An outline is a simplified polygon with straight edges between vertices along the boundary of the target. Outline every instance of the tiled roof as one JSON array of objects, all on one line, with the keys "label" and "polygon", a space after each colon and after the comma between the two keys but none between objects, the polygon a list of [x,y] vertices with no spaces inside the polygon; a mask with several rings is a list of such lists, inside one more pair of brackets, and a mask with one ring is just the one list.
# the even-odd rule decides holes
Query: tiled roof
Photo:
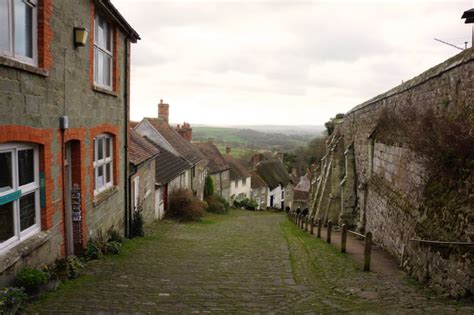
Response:
[{"label": "tiled roof", "polygon": [[200,151],[209,161],[208,165],[210,174],[218,173],[229,169],[230,168],[225,159],[219,151],[219,149],[211,142],[194,142],[193,145],[195,145]]},{"label": "tiled roof", "polygon": [[163,148],[157,145],[155,145],[159,148],[160,152],[159,156],[157,157],[156,174],[156,182],[159,184],[164,184],[168,183],[177,177],[182,173],[188,169],[189,169],[193,166],[183,158],[174,154]]},{"label": "tiled roof", "polygon": [[195,164],[204,159],[204,158],[200,151],[195,147],[190,142],[185,139],[173,128],[169,124],[163,120],[156,118],[145,118],[161,135],[171,146],[175,150],[187,160],[193,164]]},{"label": "tiled roof", "polygon": [[129,158],[130,162],[136,165],[140,164],[147,160],[156,156],[160,153],[159,149],[152,144],[135,131],[131,130],[129,131],[130,135]]},{"label": "tiled roof", "polygon": [[231,156],[227,154],[226,156],[225,154],[225,159],[230,168],[230,177],[231,181],[242,179],[249,177],[250,177],[250,175],[246,168],[239,162]]},{"label": "tiled roof", "polygon": [[251,176],[251,188],[254,189],[265,187],[267,187],[267,185],[264,180],[260,177],[256,171],[255,170],[249,172]]},{"label": "tiled roof", "polygon": [[272,159],[270,160],[266,160],[261,162],[257,164],[256,168],[257,172],[260,176],[267,184],[270,189],[274,189],[280,185],[286,186],[291,180],[290,176],[279,159]]},{"label": "tiled roof", "polygon": [[294,190],[293,200],[294,199],[296,201],[308,201],[309,197],[309,192],[305,191],[298,190]]}]

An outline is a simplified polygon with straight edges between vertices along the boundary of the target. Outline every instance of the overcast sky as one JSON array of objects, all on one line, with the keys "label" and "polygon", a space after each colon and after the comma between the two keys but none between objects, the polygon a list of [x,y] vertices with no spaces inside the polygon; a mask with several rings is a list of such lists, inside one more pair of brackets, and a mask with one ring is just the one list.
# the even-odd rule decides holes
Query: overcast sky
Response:
[{"label": "overcast sky", "polygon": [[461,51],[433,40],[437,38],[462,46],[466,40],[471,46],[471,28],[460,19],[462,12],[474,6],[472,0],[458,1],[318,1],[276,0],[260,1],[244,0],[238,1],[158,0],[114,0],[112,1],[143,39],[132,47],[131,119],[136,120],[157,115],[157,104],[161,98],[170,105],[170,121],[175,122],[188,121],[192,123],[220,125],[245,124],[320,125],[339,112],[345,112],[360,103],[389,89],[456,54]]}]

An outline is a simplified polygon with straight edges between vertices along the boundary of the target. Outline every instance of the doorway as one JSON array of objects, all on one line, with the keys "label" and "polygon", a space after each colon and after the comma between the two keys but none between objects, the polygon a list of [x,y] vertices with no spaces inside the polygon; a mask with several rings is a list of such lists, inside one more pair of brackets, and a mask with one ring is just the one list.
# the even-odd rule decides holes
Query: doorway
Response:
[{"label": "doorway", "polygon": [[273,208],[274,202],[274,196],[270,196],[270,207]]}]

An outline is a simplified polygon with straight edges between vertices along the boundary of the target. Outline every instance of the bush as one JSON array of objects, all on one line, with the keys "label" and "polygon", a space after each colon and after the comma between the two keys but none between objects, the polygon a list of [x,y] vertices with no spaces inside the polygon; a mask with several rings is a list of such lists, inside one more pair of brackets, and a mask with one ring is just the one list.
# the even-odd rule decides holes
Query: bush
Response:
[{"label": "bush", "polygon": [[242,198],[244,199],[236,200],[234,202],[234,206],[237,208],[241,208],[249,210],[254,210],[258,208],[258,205],[255,200],[254,200],[247,198]]},{"label": "bush", "polygon": [[42,271],[37,269],[25,268],[20,272],[16,275],[16,279],[15,281],[17,286],[25,288],[26,293],[30,294],[36,294],[39,290],[41,286],[45,285],[48,281],[48,275]]},{"label": "bush", "polygon": [[230,205],[229,202],[225,199],[219,196],[216,196],[217,200],[223,204],[225,208],[225,210],[227,213],[230,209]]},{"label": "bush", "polygon": [[18,305],[20,306],[28,298],[23,288],[17,288],[12,287],[0,289],[0,314],[11,314],[11,309]]},{"label": "bush", "polygon": [[79,277],[80,273],[80,271],[84,266],[82,262],[78,257],[74,256],[68,256],[70,257],[59,259],[57,260],[55,264],[55,271],[59,278],[64,280],[69,279],[75,279]]},{"label": "bush", "polygon": [[87,260],[97,260],[102,258],[103,257],[103,253],[102,248],[97,242],[93,240],[89,240],[87,244],[86,248],[84,252],[84,258]]},{"label": "bush", "polygon": [[208,206],[207,209],[207,211],[212,213],[223,214],[227,212],[225,205],[215,196],[213,196],[207,199]]},{"label": "bush", "polygon": [[116,230],[112,230],[111,232],[110,230],[110,236],[108,241],[111,242],[116,242],[122,244],[124,241],[124,239],[122,235]]},{"label": "bush", "polygon": [[114,241],[109,241],[106,245],[106,254],[111,255],[116,255],[120,254],[122,244],[118,242]]},{"label": "bush", "polygon": [[168,212],[168,216],[182,220],[187,221],[199,221],[204,214],[205,208],[205,203],[201,201],[194,197],[191,191],[184,189],[178,189],[170,192],[170,208]]},{"label": "bush", "polygon": [[130,235],[131,238],[137,237],[141,237],[145,236],[144,227],[144,222],[141,207],[139,207],[137,211],[134,211],[131,228]]},{"label": "bush", "polygon": [[204,198],[207,199],[212,196],[214,195],[214,186],[213,182],[212,177],[208,176],[205,179],[204,194]]}]

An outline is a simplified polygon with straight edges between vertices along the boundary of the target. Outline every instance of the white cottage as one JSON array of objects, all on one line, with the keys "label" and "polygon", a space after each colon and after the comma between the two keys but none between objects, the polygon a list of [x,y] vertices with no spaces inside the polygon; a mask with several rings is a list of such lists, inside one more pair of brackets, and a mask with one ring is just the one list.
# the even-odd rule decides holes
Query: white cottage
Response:
[{"label": "white cottage", "polygon": [[293,186],[292,181],[288,173],[279,159],[270,159],[259,162],[256,166],[256,171],[266,184],[268,188],[267,207],[284,210],[287,206],[292,208],[293,200]]}]

